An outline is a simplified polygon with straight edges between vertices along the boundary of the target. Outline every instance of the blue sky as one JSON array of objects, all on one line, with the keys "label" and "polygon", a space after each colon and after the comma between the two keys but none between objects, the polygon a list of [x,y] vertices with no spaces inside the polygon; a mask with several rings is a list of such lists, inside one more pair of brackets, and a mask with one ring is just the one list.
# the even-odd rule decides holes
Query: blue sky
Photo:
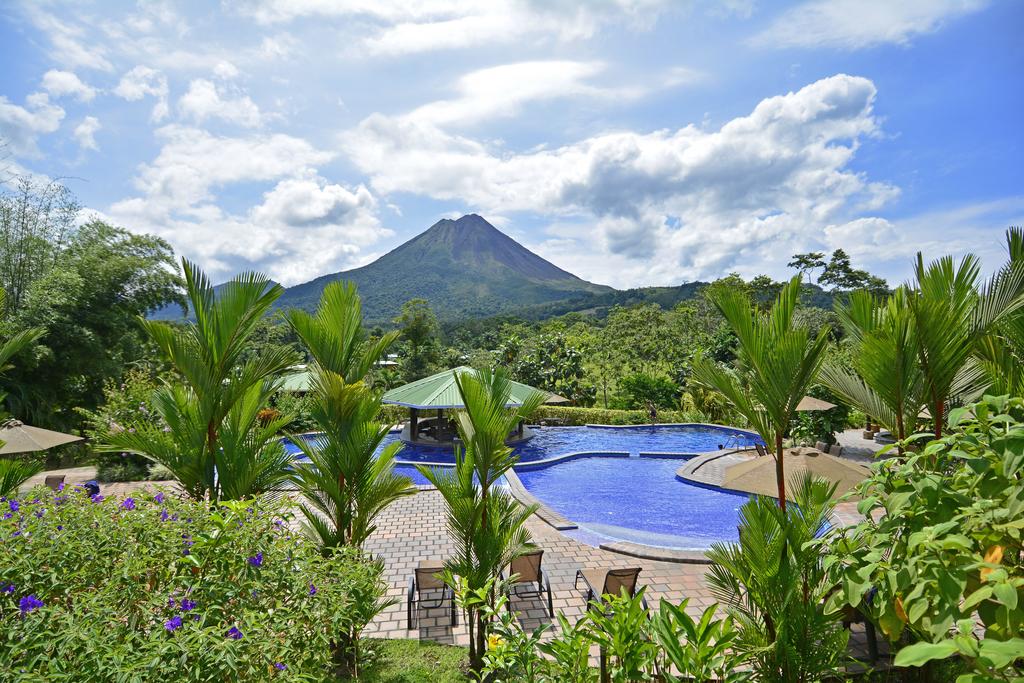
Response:
[{"label": "blue sky", "polygon": [[913,254],[978,252],[990,268],[1002,261],[1004,228],[1024,222],[1021,121],[1024,117],[1024,3],[1013,0],[813,0],[788,4],[751,0],[563,0],[495,0],[481,4],[448,0],[226,0],[222,3],[35,1],[0,6],[0,137],[6,141],[8,167],[17,172],[66,178],[86,210],[131,230],[161,235],[220,280],[241,269],[256,268],[289,285],[368,262],[441,219],[475,210],[533,250],[581,277],[619,287],[674,284],[736,272],[781,277],[793,252],[845,248],[858,264],[897,282],[907,278]]}]

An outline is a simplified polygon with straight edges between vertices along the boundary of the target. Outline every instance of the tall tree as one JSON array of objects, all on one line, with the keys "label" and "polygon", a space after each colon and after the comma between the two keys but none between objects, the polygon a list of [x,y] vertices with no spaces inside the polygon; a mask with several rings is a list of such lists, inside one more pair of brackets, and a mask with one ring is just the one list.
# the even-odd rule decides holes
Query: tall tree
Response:
[{"label": "tall tree", "polygon": [[[0,496],[11,496],[27,480],[41,470],[42,465],[33,462],[11,458],[0,458]],[[8,338],[4,338],[0,344],[0,374],[13,367],[10,362],[12,358],[30,346],[46,332],[40,328],[30,328],[19,332]],[[6,296],[4,290],[0,288],[0,316],[5,309],[4,305]],[[7,414],[0,410],[0,419],[6,419]],[[0,447],[5,443],[0,439]]]},{"label": "tall tree", "polygon": [[140,318],[140,322],[161,354],[173,368],[176,375],[156,391],[152,405],[165,424],[168,431],[149,425],[107,433],[103,449],[139,453],[168,468],[193,497],[216,500],[241,497],[267,490],[286,477],[288,460],[281,445],[257,418],[258,411],[280,387],[280,378],[299,358],[287,348],[273,348],[260,355],[245,357],[249,338],[284,289],[259,273],[242,273],[215,292],[206,275],[186,259],[182,260],[186,289],[196,321],[180,326]]},{"label": "tall tree", "polygon": [[368,340],[362,326],[361,303],[353,284],[334,282],[325,287],[315,315],[294,309],[286,314],[286,320],[305,345],[312,359],[312,397],[311,416],[321,434],[312,444],[301,439],[295,440],[310,463],[295,465],[295,479],[305,498],[301,507],[309,531],[326,549],[348,545],[361,546],[374,529],[374,519],[395,500],[416,490],[409,478],[394,473],[394,461],[401,444],[395,443],[376,454],[390,426],[377,421],[382,396],[365,382],[367,373],[397,339],[398,332],[384,334],[377,340]]},{"label": "tall tree", "polygon": [[404,361],[406,381],[413,381],[427,375],[430,367],[439,327],[437,319],[427,299],[417,298],[403,303],[401,315],[393,321],[399,326],[403,339],[408,345],[408,353]]},{"label": "tall tree", "polygon": [[738,374],[733,374],[702,356],[694,361],[693,373],[696,380],[722,393],[748,421],[766,443],[773,444],[780,507],[786,508],[783,442],[798,403],[815,380],[823,360],[828,341],[828,328],[824,326],[814,338],[806,328],[792,326],[793,313],[799,301],[800,277],[796,276],[784,286],[772,308],[763,314],[746,296],[736,290],[722,289],[712,298],[738,339]]},{"label": "tall tree", "polygon": [[808,252],[794,255],[788,264],[788,268],[794,268],[798,270],[801,276],[808,275],[808,278],[812,271],[825,268],[826,264],[824,252]]}]

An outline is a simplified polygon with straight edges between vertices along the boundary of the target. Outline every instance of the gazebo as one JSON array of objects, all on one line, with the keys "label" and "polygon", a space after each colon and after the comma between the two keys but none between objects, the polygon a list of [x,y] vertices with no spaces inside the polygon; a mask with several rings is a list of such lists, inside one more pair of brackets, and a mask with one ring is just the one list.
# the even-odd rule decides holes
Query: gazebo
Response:
[{"label": "gazebo", "polygon": [[[468,366],[460,366],[421,379],[386,392],[383,397],[383,403],[407,407],[410,411],[409,424],[403,428],[401,439],[406,442],[426,444],[449,445],[455,441],[456,433],[451,421],[444,416],[444,412],[464,407],[456,382],[456,374],[474,374],[478,371]],[[511,395],[506,407],[520,406],[529,394],[539,390],[524,384],[512,381]],[[534,435],[521,421],[516,431],[509,439],[510,443],[520,442]],[[549,392],[541,392],[548,395],[546,403],[565,403],[567,399]],[[433,416],[422,416],[424,411],[437,411]]]}]

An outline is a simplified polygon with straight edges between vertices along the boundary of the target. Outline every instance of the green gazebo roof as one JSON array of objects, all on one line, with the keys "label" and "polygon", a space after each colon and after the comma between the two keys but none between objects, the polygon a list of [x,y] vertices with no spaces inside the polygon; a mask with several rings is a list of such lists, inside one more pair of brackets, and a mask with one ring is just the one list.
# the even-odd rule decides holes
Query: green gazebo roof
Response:
[{"label": "green gazebo roof", "polygon": [[[465,366],[447,370],[386,392],[383,397],[383,402],[418,409],[449,409],[462,408],[463,404],[455,379],[457,373],[477,373],[475,369]],[[507,406],[520,406],[529,394],[539,390],[524,384],[512,381],[511,396]],[[563,397],[543,391],[548,397],[547,402],[567,402]]]}]

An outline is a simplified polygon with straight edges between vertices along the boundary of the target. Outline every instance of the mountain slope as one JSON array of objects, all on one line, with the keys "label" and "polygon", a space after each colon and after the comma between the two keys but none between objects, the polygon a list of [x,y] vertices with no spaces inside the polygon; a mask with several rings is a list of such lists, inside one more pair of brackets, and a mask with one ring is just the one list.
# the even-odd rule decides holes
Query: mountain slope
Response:
[{"label": "mountain slope", "polygon": [[278,307],[313,310],[326,283],[342,279],[355,282],[363,301],[365,319],[375,323],[387,322],[398,315],[404,302],[417,297],[428,299],[440,318],[448,320],[492,315],[524,307],[614,291],[609,287],[585,281],[557,267],[519,244],[476,214],[470,214],[455,220],[443,219],[426,231],[366,266],[352,270],[328,275],[288,288],[278,303]]}]

